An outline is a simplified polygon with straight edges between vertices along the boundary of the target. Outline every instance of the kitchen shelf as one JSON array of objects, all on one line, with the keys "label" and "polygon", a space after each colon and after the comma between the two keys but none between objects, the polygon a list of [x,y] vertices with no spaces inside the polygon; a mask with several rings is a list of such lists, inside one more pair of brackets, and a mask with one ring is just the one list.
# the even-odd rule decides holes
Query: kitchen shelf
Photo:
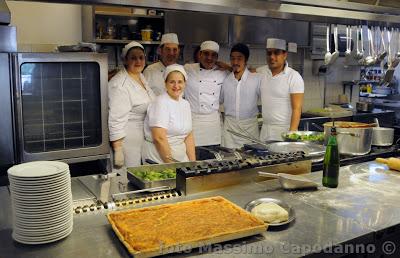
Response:
[{"label": "kitchen shelf", "polygon": [[149,41],[131,40],[113,39],[96,39],[95,38],[94,43],[103,44],[125,44],[129,43],[133,41],[135,41],[143,45],[158,45],[162,42],[160,41]]},{"label": "kitchen shelf", "polygon": [[148,18],[159,19],[163,19],[164,17],[165,16],[159,15],[151,15],[141,14],[125,13],[117,12],[99,11],[95,11],[94,15],[112,16],[124,17],[135,18]]}]

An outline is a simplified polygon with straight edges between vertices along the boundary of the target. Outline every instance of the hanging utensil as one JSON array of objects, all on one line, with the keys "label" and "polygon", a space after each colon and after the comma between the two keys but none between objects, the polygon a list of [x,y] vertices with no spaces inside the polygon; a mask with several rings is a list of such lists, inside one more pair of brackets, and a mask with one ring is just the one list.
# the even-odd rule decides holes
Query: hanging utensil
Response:
[{"label": "hanging utensil", "polygon": [[325,64],[325,65],[329,65],[330,61],[331,61],[332,55],[330,51],[330,25],[327,26],[326,37],[326,46],[327,48],[324,60]]},{"label": "hanging utensil", "polygon": [[391,52],[391,45],[390,47],[391,40],[391,36],[392,36],[390,32],[388,32],[389,37],[388,40],[389,44],[388,45],[389,52],[388,61],[388,68],[385,73],[384,77],[381,84],[386,85],[386,86],[390,84],[394,75],[395,68],[393,66]]},{"label": "hanging utensil", "polygon": [[373,40],[372,36],[372,32],[370,28],[368,28],[368,40],[369,44],[368,53],[369,54],[366,58],[365,56],[364,63],[365,65],[370,66],[376,63],[376,59],[375,54]]},{"label": "hanging utensil", "polygon": [[380,31],[380,38],[381,42],[380,49],[381,52],[378,54],[377,58],[377,62],[379,63],[383,61],[387,55],[388,53],[386,49],[384,38],[384,33],[387,32],[385,26],[384,30]]},{"label": "hanging utensil", "polygon": [[333,53],[329,64],[331,65],[336,61],[339,56],[338,43],[338,30],[337,25],[335,25],[334,30],[334,38],[335,52]]},{"label": "hanging utensil", "polygon": [[351,26],[346,26],[346,47],[345,56],[348,57],[351,55]]},{"label": "hanging utensil", "polygon": [[[396,40],[394,43],[396,47],[396,51],[392,51],[394,54],[394,56],[392,60],[392,67],[395,68],[397,67],[400,62],[400,54],[399,50],[400,38],[400,33],[398,29],[397,28],[394,32],[392,27],[392,38],[393,38],[397,39],[397,43]],[[393,35],[398,34],[395,36]]]}]

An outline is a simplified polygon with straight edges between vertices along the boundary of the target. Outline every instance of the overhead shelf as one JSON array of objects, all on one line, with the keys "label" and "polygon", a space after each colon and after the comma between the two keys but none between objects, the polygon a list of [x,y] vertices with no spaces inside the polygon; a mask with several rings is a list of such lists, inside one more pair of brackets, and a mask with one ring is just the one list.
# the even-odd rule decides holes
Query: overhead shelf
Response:
[{"label": "overhead shelf", "polygon": [[113,16],[125,17],[138,18],[150,18],[161,19],[165,17],[161,15],[150,15],[142,14],[124,13],[119,12],[101,11],[95,11],[95,15]]},{"label": "overhead shelf", "polygon": [[162,42],[160,41],[146,41],[134,40],[130,40],[112,39],[95,39],[94,43],[103,44],[125,44],[129,43],[133,41],[135,41],[143,45],[158,45]]}]

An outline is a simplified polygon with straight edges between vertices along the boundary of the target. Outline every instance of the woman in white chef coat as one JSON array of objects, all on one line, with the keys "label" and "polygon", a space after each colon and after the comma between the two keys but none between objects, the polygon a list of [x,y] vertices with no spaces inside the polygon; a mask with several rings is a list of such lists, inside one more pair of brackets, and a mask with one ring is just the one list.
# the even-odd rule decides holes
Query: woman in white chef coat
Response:
[{"label": "woman in white chef coat", "polygon": [[145,121],[145,143],[143,147],[143,159],[149,159],[159,163],[167,163],[179,161],[195,161],[195,148],[194,139],[192,131],[192,120],[190,106],[188,102],[182,96],[187,78],[187,75],[182,65],[174,64],[166,67],[164,74],[166,92],[157,97],[154,102],[149,105]]},{"label": "woman in white chef coat", "polygon": [[147,83],[142,73],[145,65],[145,56],[144,47],[138,42],[132,41],[123,48],[121,57],[124,61],[124,68],[115,75],[109,82],[109,132],[111,144],[114,151],[114,166],[121,167],[125,165],[128,167],[140,166],[141,162],[141,151],[144,140],[143,126],[145,117],[149,103],[155,98],[154,94]]}]

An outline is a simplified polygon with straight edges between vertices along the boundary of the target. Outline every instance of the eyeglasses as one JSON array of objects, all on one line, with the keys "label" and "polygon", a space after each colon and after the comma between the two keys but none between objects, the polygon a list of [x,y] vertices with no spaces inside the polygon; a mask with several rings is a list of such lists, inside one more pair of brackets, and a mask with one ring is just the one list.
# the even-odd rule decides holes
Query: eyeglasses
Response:
[{"label": "eyeglasses", "polygon": [[274,54],[275,56],[283,54],[285,51],[278,49],[274,49],[276,50],[267,50],[267,56],[270,56]]}]

